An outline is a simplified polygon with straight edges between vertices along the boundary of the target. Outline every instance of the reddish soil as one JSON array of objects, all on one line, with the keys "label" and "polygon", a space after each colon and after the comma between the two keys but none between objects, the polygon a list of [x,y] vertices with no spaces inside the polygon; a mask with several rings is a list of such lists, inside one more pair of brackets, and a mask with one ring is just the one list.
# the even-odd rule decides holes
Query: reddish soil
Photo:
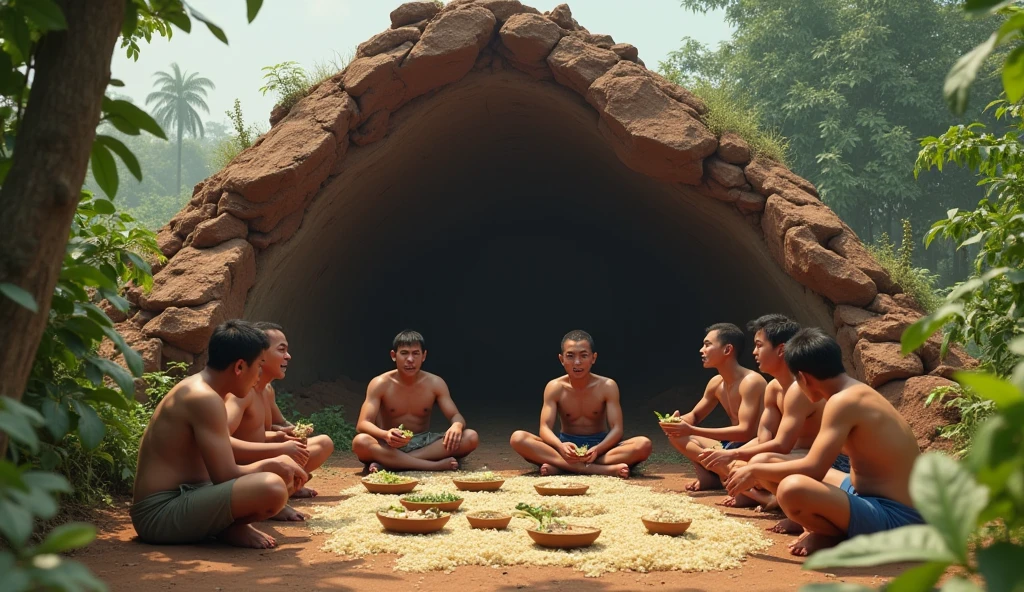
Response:
[{"label": "reddish soil", "polygon": [[[75,556],[107,583],[112,591],[161,590],[266,590],[367,590],[384,587],[393,590],[519,590],[563,591],[567,590],[622,591],[651,587],[664,590],[751,591],[792,591],[807,583],[845,581],[877,587],[904,570],[906,565],[871,568],[835,570],[826,574],[801,570],[802,559],[788,555],[787,544],[793,537],[768,533],[775,544],[764,553],[752,555],[740,569],[703,573],[659,572],[646,574],[629,572],[607,574],[599,578],[587,578],[580,572],[567,568],[524,566],[497,569],[477,566],[461,567],[452,572],[408,573],[393,570],[395,556],[341,557],[319,550],[326,536],[310,534],[307,525],[266,522],[257,526],[277,538],[278,548],[265,551],[239,549],[216,543],[191,546],[152,546],[137,542],[127,511],[127,500],[121,500],[115,509],[100,510],[95,518],[101,532],[98,540]],[[351,453],[337,453],[309,485],[319,488],[319,498],[295,502],[297,509],[339,500],[338,492],[356,483],[362,466]],[[488,442],[465,462],[465,468],[477,470],[486,465],[490,469],[526,473],[532,469],[500,441]],[[690,466],[662,461],[648,464],[642,476],[633,479],[657,490],[681,492],[692,477]],[[779,516],[759,514],[751,510],[721,508],[728,514],[764,527],[772,525]],[[700,503],[713,504],[724,499],[724,491],[693,494]]]}]

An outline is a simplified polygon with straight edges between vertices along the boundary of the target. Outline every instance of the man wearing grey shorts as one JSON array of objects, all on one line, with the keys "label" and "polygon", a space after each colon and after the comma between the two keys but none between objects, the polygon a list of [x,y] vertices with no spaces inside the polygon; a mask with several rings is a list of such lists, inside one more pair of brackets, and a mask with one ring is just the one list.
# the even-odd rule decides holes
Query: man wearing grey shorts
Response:
[{"label": "man wearing grey shorts", "polygon": [[[358,433],[352,443],[353,451],[371,473],[382,469],[397,470],[424,470],[428,471],[457,470],[459,466],[458,460],[475,450],[479,441],[476,431],[465,428],[465,420],[458,410],[444,381],[439,377],[421,369],[427,353],[423,336],[416,331],[403,331],[394,338],[391,356],[397,368],[375,378],[369,383],[365,400],[356,426]],[[430,419],[435,403],[452,425],[443,433],[430,432]]]}]

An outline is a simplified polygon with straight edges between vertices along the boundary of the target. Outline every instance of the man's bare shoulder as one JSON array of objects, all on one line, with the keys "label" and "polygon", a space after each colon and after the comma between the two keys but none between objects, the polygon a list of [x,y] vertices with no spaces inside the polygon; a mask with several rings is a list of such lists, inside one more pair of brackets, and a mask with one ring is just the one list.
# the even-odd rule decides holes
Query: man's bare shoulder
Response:
[{"label": "man's bare shoulder", "polygon": [[564,375],[548,381],[545,386],[544,395],[561,393],[566,388],[570,386],[568,375]]},{"label": "man's bare shoulder", "polygon": [[745,368],[746,372],[744,376],[741,380],[741,385],[752,387],[758,387],[762,389],[766,388],[768,383],[764,376],[758,372]]},{"label": "man's bare shoulder", "polygon": [[605,394],[609,394],[618,393],[618,386],[615,380],[595,374],[592,375],[596,389]]},{"label": "man's bare shoulder", "polygon": [[392,370],[387,372],[386,372],[379,375],[370,380],[367,387],[367,395],[377,392],[386,387],[395,380],[394,377],[398,371]]},{"label": "man's bare shoulder", "polygon": [[445,381],[439,376],[435,374],[421,370],[419,383],[426,385],[431,388],[438,388],[443,386],[447,386]]},{"label": "man's bare shoulder", "polygon": [[719,374],[717,374],[708,381],[707,390],[716,390],[724,385],[724,377]]},{"label": "man's bare shoulder", "polygon": [[200,412],[208,410],[213,406],[223,408],[225,401],[200,375],[196,374],[181,381],[165,398],[171,403],[182,405],[188,412]]},{"label": "man's bare shoulder", "polygon": [[784,395],[783,390],[781,385],[777,379],[772,379],[767,385],[765,389],[765,395],[766,399],[777,400],[779,397]]}]

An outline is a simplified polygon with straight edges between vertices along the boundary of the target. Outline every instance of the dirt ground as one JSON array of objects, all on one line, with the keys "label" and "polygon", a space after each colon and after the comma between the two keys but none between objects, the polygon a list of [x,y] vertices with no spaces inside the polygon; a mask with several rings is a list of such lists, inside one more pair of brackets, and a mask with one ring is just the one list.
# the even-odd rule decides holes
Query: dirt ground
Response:
[{"label": "dirt ground", "polygon": [[[257,526],[277,538],[278,548],[265,551],[239,549],[216,543],[191,546],[152,546],[137,542],[127,511],[128,500],[120,500],[116,508],[98,510],[95,520],[101,531],[97,541],[75,555],[115,591],[170,590],[230,591],[235,590],[367,590],[376,589],[428,591],[509,590],[566,591],[570,590],[615,591],[649,589],[700,591],[792,591],[807,583],[846,581],[877,587],[901,572],[906,566],[835,570],[830,573],[802,571],[802,559],[788,555],[787,544],[793,537],[768,533],[775,544],[764,553],[752,555],[740,569],[703,573],[663,572],[649,573],[621,572],[590,579],[570,568],[520,566],[497,569],[477,566],[458,567],[454,572],[408,573],[393,570],[395,556],[341,557],[319,550],[327,535],[311,534],[307,525],[266,522]],[[357,482],[362,466],[351,453],[338,452],[309,484],[319,490],[319,498],[294,503],[299,509],[340,500],[337,493]],[[682,492],[693,473],[688,465],[678,463],[651,434],[657,451],[635,482],[662,491]],[[534,468],[517,457],[508,446],[506,430],[496,430],[464,464],[464,468],[527,473]],[[729,515],[767,528],[779,518],[749,510],[721,508]],[[724,499],[724,491],[693,494],[702,503],[712,505]]]}]

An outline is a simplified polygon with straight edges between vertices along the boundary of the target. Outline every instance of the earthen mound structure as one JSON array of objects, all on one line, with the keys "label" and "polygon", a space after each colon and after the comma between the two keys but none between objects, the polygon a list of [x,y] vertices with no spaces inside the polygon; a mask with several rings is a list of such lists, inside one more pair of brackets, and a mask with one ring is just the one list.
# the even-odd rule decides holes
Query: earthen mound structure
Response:
[{"label": "earthen mound structure", "polygon": [[[854,232],[820,199],[814,186],[779,163],[758,158],[744,139],[728,132],[717,138],[701,119],[708,109],[698,97],[644,67],[636,47],[580,27],[565,4],[545,14],[515,0],[453,0],[440,9],[431,2],[405,3],[391,13],[391,27],[360,45],[356,59],[287,112],[275,111],[271,130],[225,168],[197,185],[190,203],[159,232],[159,245],[169,261],[156,273],[152,292],[131,294],[137,311],[118,325],[154,370],[174,360],[198,365],[214,325],[237,316],[285,323],[293,348],[305,357],[288,372],[293,385],[348,377],[361,381],[388,367],[389,337],[409,324],[433,336],[434,369],[448,378],[471,375],[460,387],[463,399],[475,397],[487,408],[520,405],[535,414],[543,379],[557,374],[551,341],[577,325],[592,329],[608,364],[594,367],[620,379],[624,391],[659,393],[680,382],[681,369],[700,366],[696,354],[703,326],[721,319],[739,323],[774,310],[835,332],[851,373],[885,393],[911,420],[923,446],[933,443],[936,425],[950,419],[922,406],[925,395],[968,358],[941,359],[936,339],[909,356],[900,355],[900,332],[922,314],[919,306],[872,257]],[[520,386],[517,371],[539,364],[545,369]]]}]

